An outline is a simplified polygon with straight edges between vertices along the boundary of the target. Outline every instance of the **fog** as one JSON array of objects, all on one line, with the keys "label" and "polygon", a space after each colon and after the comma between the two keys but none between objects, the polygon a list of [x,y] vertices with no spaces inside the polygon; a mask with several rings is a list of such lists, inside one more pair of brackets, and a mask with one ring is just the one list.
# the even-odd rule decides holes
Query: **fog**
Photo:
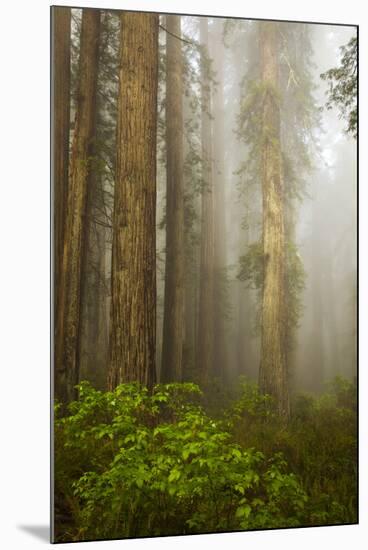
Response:
[{"label": "fog", "polygon": [[[170,146],[166,138],[166,56],[168,36],[180,43],[183,67],[181,78],[183,98],[176,98],[183,110],[184,246],[184,291],[181,380],[198,380],[198,357],[204,345],[200,327],[202,293],[213,284],[213,301],[207,322],[214,336],[211,378],[231,384],[241,376],[258,381],[261,356],[262,308],[261,244],[262,240],[262,185],[259,144],[262,90],[259,86],[262,45],[260,35],[263,21],[181,16],[181,37],[168,32],[166,16],[160,16],[157,151],[156,241],[157,264],[156,365],[157,379],[161,378],[166,273],[173,269],[166,257],[167,213],[167,162]],[[346,122],[335,103],[327,107],[329,83],[319,75],[340,64],[341,50],[357,32],[354,27],[296,23],[279,23],[278,75],[286,256],[286,293],[288,297],[285,326],[289,384],[295,390],[322,390],[326,381],[338,375],[352,379],[356,376],[357,193],[356,140],[346,132]],[[116,153],[117,67],[119,24],[117,12],[104,12],[99,82],[99,117],[96,140],[102,143],[99,155],[104,168],[101,175],[102,189],[92,213],[96,229],[87,261],[90,272],[82,314],[82,336],[81,375],[104,387],[109,344],[112,224]],[[72,31],[72,74],[77,72],[81,10],[73,10]],[[204,240],[210,238],[213,258],[205,277],[201,257]],[[89,325],[96,325],[95,306],[103,310],[97,354]],[[75,116],[75,77],[71,84],[71,113]],[[210,213],[206,223],[203,217],[203,204],[208,198]],[[208,118],[207,135],[202,132]]]},{"label": "fog", "polygon": [[[312,24],[280,23],[281,36],[295,36],[296,51],[301,34],[305,35],[306,51],[290,52],[290,59],[281,56],[281,71],[287,81],[285,95],[281,101],[282,124],[292,125],[294,113],[289,113],[288,95],[305,96],[304,100],[312,103],[305,111],[311,120],[297,122],[302,128],[295,128],[296,137],[290,136],[290,128],[284,129],[284,147],[295,148],[293,160],[296,169],[300,197],[293,200],[293,240],[304,271],[304,287],[299,292],[300,309],[290,352],[291,385],[297,390],[321,390],[325,382],[338,375],[352,379],[356,374],[356,252],[357,204],[356,141],[345,132],[346,125],[337,107],[326,108],[328,85],[319,75],[340,63],[340,49],[356,33],[354,28]],[[224,342],[227,378],[234,381],[240,374],[257,381],[260,358],[260,290],[253,281],[240,280],[240,263],[250,246],[262,238],[262,200],[260,180],[252,163],[252,145],[239,137],[239,118],[251,79],[256,77],[259,63],[257,25],[263,24],[244,20],[208,19],[210,39],[208,51],[213,73],[212,92],[212,134],[214,139],[221,123],[224,134],[219,137],[223,151],[223,159],[212,157],[214,172],[221,165],[222,205],[214,209],[214,225],[221,228],[221,250],[224,278],[220,312],[224,320],[216,337]],[[159,256],[158,283],[159,312],[158,319],[158,365],[160,356],[164,279],[162,265],[165,247],[165,227],[160,226],[157,239]],[[199,18],[182,17],[182,28],[187,41],[200,41]],[[165,168],[162,162],[159,167],[158,196],[158,220],[162,219],[165,206]],[[199,216],[200,191],[192,197],[193,207]],[[194,72],[198,71],[198,58],[194,53],[188,62]],[[222,89],[223,107],[221,111],[215,97]],[[198,83],[187,84],[194,95],[199,93]],[[190,274],[198,292],[198,272]],[[199,241],[194,238],[194,256],[198,253]],[[193,229],[199,240],[199,228]],[[165,44],[165,32],[160,39]],[[298,158],[298,153],[309,158]]]}]

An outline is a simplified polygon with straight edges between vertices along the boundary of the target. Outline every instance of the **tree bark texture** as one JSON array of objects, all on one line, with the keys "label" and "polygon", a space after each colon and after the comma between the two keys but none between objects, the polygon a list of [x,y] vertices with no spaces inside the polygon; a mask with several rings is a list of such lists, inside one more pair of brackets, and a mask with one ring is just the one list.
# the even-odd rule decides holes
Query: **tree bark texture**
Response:
[{"label": "tree bark texture", "polygon": [[[106,83],[100,80],[101,76],[100,71],[97,86],[96,111],[96,140],[94,169],[91,171],[88,182],[88,191],[86,211],[86,229],[85,258],[82,264],[82,289],[80,363],[80,379],[89,380],[96,389],[106,390],[108,359],[108,338],[109,318],[107,314],[107,297],[108,293],[106,261],[108,232],[106,227],[110,222],[105,192],[104,170],[101,161],[103,157],[103,149],[106,145],[106,132],[104,128],[106,121],[106,102],[103,94]],[[99,65],[104,71],[103,63],[111,41],[110,34],[109,20],[111,16],[105,11],[101,16],[99,50]]]},{"label": "tree bark texture", "polygon": [[262,306],[261,358],[259,380],[261,391],[274,397],[279,415],[287,418],[289,414],[289,398],[285,342],[285,242],[284,219],[284,202],[280,142],[280,110],[278,94],[279,82],[279,65],[278,61],[279,49],[279,30],[277,24],[270,22],[261,22],[259,35],[261,54],[261,77],[263,89],[262,126],[261,176],[263,200],[263,235],[264,276]]},{"label": "tree bark texture", "polygon": [[110,359],[108,379],[108,387],[112,389],[121,383],[134,381],[151,387],[156,381],[155,358],[156,320],[156,142],[158,63],[158,15],[152,14],[124,12],[121,16],[120,83],[118,106],[117,145],[117,173],[115,189],[113,224],[111,324],[110,341]]},{"label": "tree bark texture", "polygon": [[87,220],[86,255],[82,271],[82,303],[80,369],[81,379],[90,380],[95,387],[102,390],[106,388],[108,357],[108,318],[106,312],[107,282],[106,271],[106,228],[103,224],[99,223],[101,215],[96,207],[101,204],[103,192],[101,173],[95,173],[89,180],[89,189],[86,222]]},{"label": "tree bark texture", "polygon": [[182,381],[182,364],[184,329],[184,196],[183,137],[183,124],[182,55],[180,38],[181,34],[181,23],[180,16],[168,15],[166,19],[167,36],[166,67],[166,148],[167,152],[166,221],[166,253],[164,309],[162,363],[160,381],[165,382]]},{"label": "tree bark texture", "polygon": [[[201,241],[199,306],[197,354],[197,368],[199,379],[203,385],[207,384],[213,371],[214,341],[214,203],[212,157],[212,133],[210,113],[211,109],[211,100],[210,83],[207,76],[206,63],[206,58],[202,54],[202,78],[201,89],[202,105],[201,128],[202,156],[203,175],[201,203]],[[200,41],[202,46],[208,50],[208,22],[206,18],[201,18],[200,25]]]},{"label": "tree bark texture", "polygon": [[56,351],[57,343],[60,337],[59,319],[57,315],[60,299],[60,276],[62,269],[62,256],[64,237],[64,230],[67,201],[68,182],[69,144],[70,118],[70,47],[71,25],[71,9],[62,7],[52,7],[52,22],[53,26],[52,39],[52,99],[53,133],[52,169],[53,183],[53,245],[54,249],[53,266],[54,316],[54,363],[55,373],[60,371],[62,365]]},{"label": "tree bark texture", "polygon": [[91,160],[94,154],[96,99],[98,64],[98,57],[100,22],[100,10],[84,9],[82,17],[81,39],[80,43],[79,80],[75,124],[71,158],[67,209],[63,248],[63,263],[60,278],[61,289],[58,310],[58,315],[60,319],[60,334],[58,339],[60,363],[56,372],[56,394],[62,402],[69,401],[77,396],[74,387],[79,382],[79,366],[81,287],[82,262],[85,257],[86,225],[86,212],[89,174],[91,169]]}]

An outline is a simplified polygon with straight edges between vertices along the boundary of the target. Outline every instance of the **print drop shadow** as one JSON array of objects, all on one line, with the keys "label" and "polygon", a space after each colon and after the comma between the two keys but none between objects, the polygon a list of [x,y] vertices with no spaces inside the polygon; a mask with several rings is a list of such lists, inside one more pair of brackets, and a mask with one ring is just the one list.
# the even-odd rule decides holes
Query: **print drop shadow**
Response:
[{"label": "print drop shadow", "polygon": [[48,525],[18,525],[17,527],[18,529],[28,533],[38,539],[44,542],[49,543],[50,541],[50,529]]}]

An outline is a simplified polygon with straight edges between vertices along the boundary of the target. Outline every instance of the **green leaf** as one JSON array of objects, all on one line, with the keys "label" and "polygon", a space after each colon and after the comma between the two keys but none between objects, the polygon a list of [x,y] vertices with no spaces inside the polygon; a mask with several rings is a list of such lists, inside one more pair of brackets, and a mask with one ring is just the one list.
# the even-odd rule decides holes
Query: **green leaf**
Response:
[{"label": "green leaf", "polygon": [[236,484],[234,488],[236,491],[243,495],[244,495],[245,491],[245,488],[240,484]]},{"label": "green leaf", "polygon": [[237,508],[236,513],[236,517],[239,518],[245,519],[248,518],[251,512],[251,507],[247,504],[246,504]]},{"label": "green leaf", "polygon": [[239,459],[241,458],[242,454],[240,450],[236,448],[233,448],[232,451],[233,456],[234,456]]},{"label": "green leaf", "polygon": [[183,459],[186,460],[188,459],[186,458],[188,458],[190,454],[190,450],[186,448],[186,449],[183,450],[182,455]]},{"label": "green leaf", "polygon": [[179,469],[174,468],[169,475],[168,480],[170,483],[176,481],[181,477],[181,473]]}]

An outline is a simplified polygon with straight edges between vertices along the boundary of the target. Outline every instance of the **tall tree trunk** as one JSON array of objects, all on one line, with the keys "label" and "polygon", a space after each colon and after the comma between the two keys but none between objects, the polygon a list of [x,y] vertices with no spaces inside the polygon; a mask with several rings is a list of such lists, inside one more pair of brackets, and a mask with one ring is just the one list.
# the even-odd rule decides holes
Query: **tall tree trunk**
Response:
[{"label": "tall tree trunk", "polygon": [[[236,335],[237,367],[235,372],[239,376],[245,376],[256,381],[259,368],[259,362],[255,347],[255,329],[256,325],[255,320],[257,314],[253,296],[254,290],[247,288],[243,281],[238,281],[237,286],[237,328]],[[251,209],[247,206],[245,213],[245,218],[247,221],[247,227],[238,226],[238,245],[239,255],[241,255],[247,250],[250,243],[254,241],[250,225],[251,213]],[[246,193],[245,200],[247,205],[251,203],[250,195]],[[239,219],[243,214],[238,210],[238,218],[235,215],[235,219]]]},{"label": "tall tree trunk", "polygon": [[[104,176],[101,161],[103,157],[103,147],[106,147],[105,112],[104,114],[105,98],[100,94],[105,92],[105,87],[109,82],[99,80],[104,76],[100,72],[97,87],[96,110],[96,146],[95,151],[96,161],[88,182],[88,199],[86,209],[86,242],[85,246],[86,256],[82,266],[81,342],[80,363],[80,378],[90,381],[96,388],[102,390],[106,389],[108,358],[108,318],[106,314],[107,287],[106,264],[107,231],[106,226],[110,221],[108,216],[104,186]],[[102,64],[111,43],[109,22],[111,15],[105,12],[101,16],[99,52],[99,64]]]},{"label": "tall tree trunk", "polygon": [[117,173],[115,189],[113,224],[111,325],[110,340],[110,360],[108,380],[108,387],[112,389],[121,383],[135,381],[150,387],[155,383],[156,295],[156,146],[158,59],[158,15],[152,14],[124,12],[121,16],[120,85],[118,104],[117,150]]},{"label": "tall tree trunk", "polygon": [[183,176],[183,104],[182,81],[182,55],[180,38],[181,34],[181,23],[180,16],[170,15],[166,17],[167,38],[166,70],[166,140],[167,162],[166,215],[166,250],[165,283],[162,362],[161,374],[160,378],[162,382],[181,381],[182,377],[182,363],[184,328],[184,223]]},{"label": "tall tree trunk", "polygon": [[[185,381],[193,380],[193,371],[195,356],[195,325],[196,311],[195,306],[196,278],[197,272],[196,267],[196,248],[193,243],[192,234],[193,229],[192,212],[191,208],[194,207],[196,197],[193,196],[193,186],[192,175],[190,171],[185,169],[185,162],[190,151],[188,139],[184,139],[183,153],[184,157],[184,244],[184,320],[183,353],[182,380]],[[185,122],[190,118],[191,114],[189,97],[184,94],[183,103],[183,118]]]},{"label": "tall tree trunk", "polygon": [[222,41],[223,27],[222,19],[218,19],[214,24],[213,42],[212,49],[214,61],[214,69],[216,73],[217,86],[214,95],[213,145],[214,149],[214,172],[213,177],[214,199],[214,267],[215,271],[214,288],[214,375],[222,379],[226,377],[227,357],[225,329],[227,280],[226,279],[226,249],[225,244],[226,238],[225,177],[225,150],[224,135],[225,131],[224,118],[225,107],[224,102],[224,46]]},{"label": "tall tree trunk", "polygon": [[101,214],[102,206],[99,210],[96,206],[101,205],[103,191],[102,187],[103,183],[100,173],[96,173],[89,180],[89,193],[86,220],[87,225],[86,246],[86,257],[82,271],[82,317],[81,321],[82,329],[81,339],[80,370],[81,378],[88,380],[97,388],[102,390],[106,387],[108,356],[108,342],[106,308],[106,297],[107,293],[106,280],[106,228],[102,223],[107,220],[101,220]]},{"label": "tall tree trunk", "polygon": [[[326,373],[325,365],[324,340],[324,325],[323,320],[324,316],[323,307],[323,295],[321,287],[320,272],[321,265],[319,262],[316,267],[318,271],[311,274],[310,283],[312,290],[312,305],[312,332],[310,342],[310,351],[306,350],[310,358],[309,372],[310,380],[310,386],[313,391],[321,391]],[[315,245],[318,247],[319,243]]]},{"label": "tall tree trunk", "polygon": [[182,381],[196,381],[196,352],[198,309],[199,265],[200,265],[199,254],[200,249],[198,236],[199,232],[198,223],[200,219],[200,213],[201,198],[195,183],[198,177],[198,165],[191,165],[193,152],[199,144],[194,144],[195,137],[201,139],[197,132],[192,134],[193,107],[191,103],[193,99],[193,94],[190,90],[190,86],[187,82],[187,89],[183,98],[184,136],[184,249],[184,325],[183,350],[183,370]]},{"label": "tall tree trunk", "polygon": [[[287,373],[289,388],[292,387],[295,374],[296,361],[297,335],[297,327],[293,322],[288,312],[293,310],[291,309],[296,307],[295,300],[296,299],[291,292],[291,290],[287,284],[285,284],[285,347],[286,355]],[[289,247],[296,247],[296,206],[293,204],[291,199],[285,200],[285,194],[284,196],[284,216],[285,238],[285,271],[291,268],[293,257],[290,262],[288,254]]]},{"label": "tall tree trunk", "polygon": [[68,182],[69,147],[70,115],[70,46],[71,24],[71,9],[62,7],[52,7],[52,18],[53,29],[52,38],[52,69],[53,73],[52,84],[53,143],[52,161],[53,165],[53,217],[54,221],[53,236],[54,253],[53,268],[54,310],[54,361],[56,392],[58,392],[59,380],[62,369],[62,357],[57,352],[57,344],[60,338],[60,331],[58,314],[60,299],[60,276],[62,269],[62,254],[63,250],[65,218],[67,202]]},{"label": "tall tree trunk", "polygon": [[81,280],[82,264],[85,257],[86,226],[85,219],[87,200],[89,173],[91,169],[91,159],[94,153],[95,124],[99,37],[100,23],[100,11],[92,9],[83,9],[82,21],[79,72],[79,81],[75,125],[73,142],[68,195],[68,208],[66,218],[63,248],[63,263],[60,278],[61,289],[58,315],[60,319],[60,334],[58,338],[60,366],[56,373],[57,377],[55,385],[56,394],[60,400],[64,402],[75,398],[76,394],[74,387],[79,380],[80,311],[81,307]]},{"label": "tall tree trunk", "polygon": [[279,87],[278,65],[279,45],[279,29],[277,24],[272,22],[260,22],[261,74],[263,92],[261,174],[263,201],[263,234],[264,275],[262,305],[261,360],[259,378],[261,391],[274,397],[279,414],[284,417],[289,417],[289,398],[285,343],[285,256],[284,205],[280,142],[280,109],[277,95]]},{"label": "tall tree trunk", "polygon": [[[201,131],[203,175],[201,209],[201,242],[199,308],[197,354],[197,368],[200,381],[204,384],[208,382],[213,369],[214,339],[214,200],[212,166],[212,142],[210,113],[211,109],[211,101],[210,84],[208,78],[208,69],[206,65],[206,56],[202,54],[201,64],[202,78],[201,92],[202,102]],[[208,51],[208,19],[203,17],[200,21],[200,40],[202,47]]]},{"label": "tall tree trunk", "polygon": [[331,237],[325,241],[324,251],[324,257],[320,267],[324,296],[323,294],[324,312],[324,321],[328,346],[328,355],[329,359],[328,364],[329,369],[328,378],[342,374],[341,364],[342,352],[341,345],[342,341],[339,329],[337,304],[336,300],[335,261],[332,248]]}]

